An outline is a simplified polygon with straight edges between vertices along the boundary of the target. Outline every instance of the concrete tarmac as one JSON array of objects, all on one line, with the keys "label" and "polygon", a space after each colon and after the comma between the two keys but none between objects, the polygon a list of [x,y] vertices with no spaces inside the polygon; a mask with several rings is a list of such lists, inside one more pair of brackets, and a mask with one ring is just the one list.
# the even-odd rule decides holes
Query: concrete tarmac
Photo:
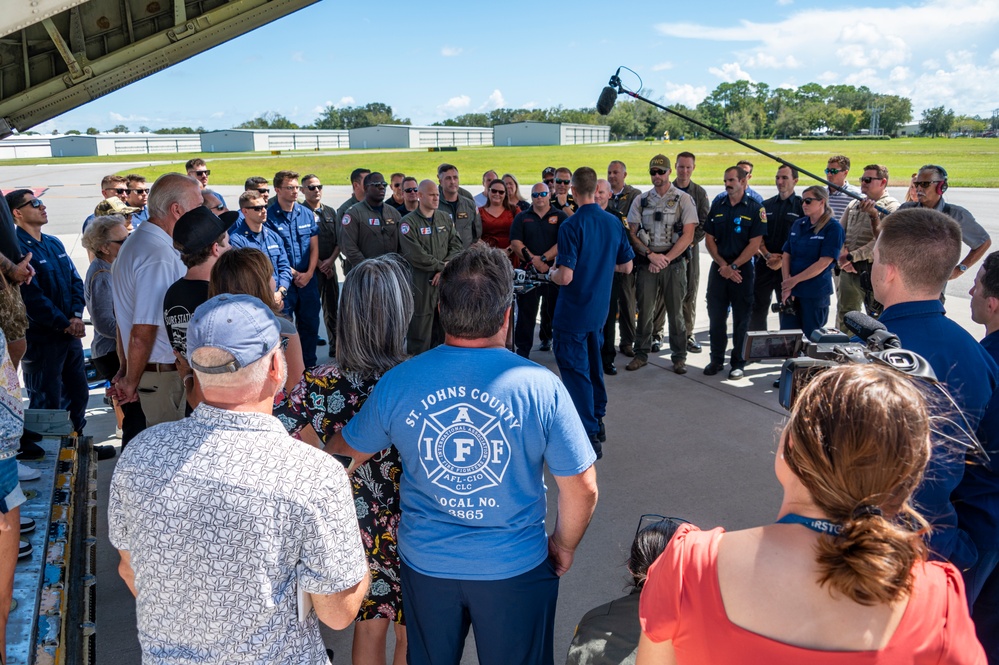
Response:
[{"label": "concrete tarmac", "polygon": [[[744,379],[727,381],[725,372],[708,378],[699,371],[707,364],[707,318],[704,296],[706,280],[701,278],[695,334],[704,346],[704,353],[688,355],[689,373],[681,377],[672,372],[668,351],[650,359],[650,365],[634,373],[623,370],[629,359],[617,356],[618,375],[605,377],[610,400],[606,420],[608,435],[604,459],[597,464],[600,498],[592,523],[578,551],[572,569],[562,578],[555,630],[555,662],[562,662],[577,621],[591,608],[624,594],[628,577],[624,565],[640,516],[646,512],[682,517],[707,528],[721,524],[730,531],[772,521],[780,502],[780,488],[772,472],[776,435],[784,417],[771,384],[780,371],[778,361],[748,365]],[[137,160],[135,164],[89,164],[0,167],[0,186],[5,192],[20,186],[40,190],[51,219],[45,231],[61,238],[83,275],[88,261],[78,239],[82,222],[99,200],[100,177],[114,168],[138,171],[152,162]],[[108,665],[135,665],[141,661],[136,629],[134,600],[117,573],[118,557],[107,538],[107,493],[115,461],[100,464],[98,477],[97,662]],[[996,190],[951,189],[945,198],[969,209],[994,237],[999,233]],[[967,292],[975,276],[969,273],[947,285],[947,313],[979,339],[985,330],[970,321]],[[114,436],[114,416],[102,401],[103,391],[92,392],[87,430],[97,443],[121,444]],[[324,632],[328,645],[336,651],[335,663],[348,663],[352,630]],[[324,193],[328,204],[336,206],[350,195],[348,186],[327,186]],[[557,373],[552,353],[533,352],[531,358]],[[217,187],[231,206],[235,206],[241,187]],[[476,663],[474,640],[470,637],[462,664]],[[775,188],[753,185],[763,196],[773,196]],[[549,505],[554,506],[556,490],[549,477]],[[706,274],[710,258],[701,251],[702,274]],[[771,315],[769,327],[777,329],[776,315]],[[707,187],[712,196],[722,188]],[[905,191],[892,191],[901,200]],[[327,359],[321,347],[320,361]]]}]

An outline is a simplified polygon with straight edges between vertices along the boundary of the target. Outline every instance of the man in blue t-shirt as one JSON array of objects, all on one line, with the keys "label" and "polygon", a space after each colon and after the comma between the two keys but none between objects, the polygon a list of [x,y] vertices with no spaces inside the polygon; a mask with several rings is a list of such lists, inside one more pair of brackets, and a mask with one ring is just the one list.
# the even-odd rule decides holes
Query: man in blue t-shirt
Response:
[{"label": "man in blue t-shirt", "polygon": [[549,272],[550,280],[561,287],[553,321],[554,352],[560,373],[598,458],[602,457],[602,443],[607,439],[602,418],[606,413],[607,395],[604,385],[601,349],[603,342],[603,329],[609,305],[614,272],[631,273],[634,251],[626,237],[620,233],[620,221],[595,203],[596,173],[591,167],[580,167],[573,174],[571,180],[572,195],[578,210],[559,227],[556,266]]},{"label": "man in blue t-shirt", "polygon": [[[871,278],[875,298],[886,306],[879,320],[900,339],[903,348],[917,353],[925,358],[960,410],[960,414],[946,413],[938,426],[948,439],[937,439],[922,483],[913,496],[915,507],[932,523],[933,531],[928,543],[933,557],[949,561],[963,571],[976,563],[976,535],[960,517],[953,504],[965,473],[965,448],[960,446],[968,437],[956,424],[974,433],[999,381],[999,367],[986,350],[958,324],[947,318],[939,297],[960,257],[961,231],[957,223],[942,213],[929,209],[898,210],[884,219],[874,248]],[[968,455],[968,462],[979,463],[977,456]]]},{"label": "man in blue t-shirt", "polygon": [[[559,577],[568,570],[594,510],[597,496],[594,454],[565,387],[550,371],[505,349],[513,292],[513,270],[503,251],[477,243],[452,259],[442,271],[439,286],[439,314],[446,342],[386,372],[356,416],[334,438],[328,450],[353,457],[353,466],[392,444],[398,449],[404,469],[400,484],[402,516],[397,537],[408,634],[408,662],[412,665],[458,665],[469,626],[473,627],[480,664],[553,664],[552,636]],[[558,486],[558,513],[552,536],[545,536],[546,492],[543,467],[547,466]]]}]

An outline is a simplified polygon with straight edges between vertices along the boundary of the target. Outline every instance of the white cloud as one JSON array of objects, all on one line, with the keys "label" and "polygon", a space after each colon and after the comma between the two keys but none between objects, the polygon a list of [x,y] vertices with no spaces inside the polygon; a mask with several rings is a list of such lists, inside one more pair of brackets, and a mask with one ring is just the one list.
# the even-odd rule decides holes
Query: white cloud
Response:
[{"label": "white cloud", "polygon": [[668,103],[673,104],[679,103],[689,107],[694,107],[705,99],[708,93],[706,86],[694,86],[690,84],[683,84],[667,83],[665,92],[663,96],[664,100]]},{"label": "white cloud", "polygon": [[[825,84],[837,82],[863,82],[879,92],[910,95],[917,117],[920,109],[945,103],[959,113],[980,113],[995,106],[994,84],[990,94],[986,82],[999,78],[999,55],[995,35],[999,33],[999,3],[994,0],[910,0],[900,6],[884,7],[865,6],[861,12],[825,7],[775,12],[773,21],[741,19],[728,24],[665,23],[654,26],[659,34],[678,39],[692,39],[719,44],[719,60],[704,65],[709,73],[728,82],[746,76],[743,67],[818,72],[800,80],[789,76],[797,86],[813,80]],[[919,83],[910,90],[901,86],[918,79]]]},{"label": "white cloud", "polygon": [[222,118],[226,115],[224,111],[218,111],[211,114],[210,117],[214,119]]},{"label": "white cloud", "polygon": [[438,113],[443,115],[454,114],[464,110],[468,108],[471,102],[470,96],[464,95],[459,95],[451,98],[445,103],[437,107]]},{"label": "white cloud", "polygon": [[489,111],[505,107],[505,100],[500,90],[496,88],[488,97],[486,101],[477,109],[480,111]]},{"label": "white cloud", "polygon": [[657,72],[660,71],[670,70],[674,67],[673,63],[667,61],[653,65],[652,70]]},{"label": "white cloud", "polygon": [[131,114],[127,116],[112,111],[109,114],[110,119],[115,122],[121,123],[130,122],[149,122],[149,117]]},{"label": "white cloud", "polygon": [[529,101],[521,105],[521,108],[528,109],[533,109],[537,107],[538,103],[535,101]]},{"label": "white cloud", "polygon": [[342,96],[339,101],[334,104],[331,102],[327,102],[327,105],[333,104],[334,108],[339,109],[354,105],[356,101],[353,97],[349,96]]},{"label": "white cloud", "polygon": [[780,6],[784,6],[792,4],[794,0],[777,0],[777,4]]},{"label": "white cloud", "polygon": [[750,67],[754,67],[778,69],[792,69],[800,67],[801,63],[796,59],[794,55],[789,54],[783,58],[779,58],[767,53],[755,53],[746,60],[746,65]]},{"label": "white cloud", "polygon": [[462,53],[463,49],[459,47],[444,46],[441,50],[441,55],[445,57],[453,57],[457,56]]},{"label": "white cloud", "polygon": [[734,82],[740,80],[747,80],[752,82],[753,78],[740,67],[739,63],[724,63],[720,68],[716,67],[711,67],[707,70],[715,76],[727,82]]}]

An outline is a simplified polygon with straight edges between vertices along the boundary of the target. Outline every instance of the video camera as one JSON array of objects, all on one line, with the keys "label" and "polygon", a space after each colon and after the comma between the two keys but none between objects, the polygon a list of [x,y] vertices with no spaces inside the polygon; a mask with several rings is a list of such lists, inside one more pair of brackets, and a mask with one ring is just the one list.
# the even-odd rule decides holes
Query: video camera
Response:
[{"label": "video camera", "polygon": [[863,364],[874,363],[882,364],[933,384],[937,383],[937,378],[928,362],[918,354],[901,349],[898,337],[888,332],[883,324],[859,311],[846,314],[846,326],[864,342],[853,342],[849,336],[839,330],[822,328],[813,332],[809,340],[800,330],[786,330],[774,332],[748,332],[743,354],[747,361],[786,358],[781,370],[779,382],[778,399],[781,406],[790,411],[801,389],[817,374],[831,367],[853,363]]}]

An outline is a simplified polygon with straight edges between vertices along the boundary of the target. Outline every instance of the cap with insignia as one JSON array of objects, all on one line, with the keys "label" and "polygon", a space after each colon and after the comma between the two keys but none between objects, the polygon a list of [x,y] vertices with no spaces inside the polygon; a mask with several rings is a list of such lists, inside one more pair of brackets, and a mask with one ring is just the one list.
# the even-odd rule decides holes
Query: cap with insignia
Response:
[{"label": "cap with insignia", "polygon": [[659,154],[651,159],[649,166],[650,169],[655,168],[666,170],[671,170],[671,167],[669,158],[661,154]]}]

